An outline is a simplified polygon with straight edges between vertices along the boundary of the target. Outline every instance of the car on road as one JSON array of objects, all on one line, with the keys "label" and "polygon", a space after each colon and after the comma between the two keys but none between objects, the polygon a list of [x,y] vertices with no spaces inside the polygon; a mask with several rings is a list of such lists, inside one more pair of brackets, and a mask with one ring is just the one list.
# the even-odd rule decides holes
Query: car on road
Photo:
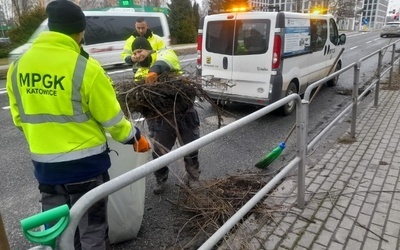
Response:
[{"label": "car on road", "polygon": [[387,22],[382,28],[380,35],[380,37],[398,36],[400,36],[400,21],[398,22]]}]

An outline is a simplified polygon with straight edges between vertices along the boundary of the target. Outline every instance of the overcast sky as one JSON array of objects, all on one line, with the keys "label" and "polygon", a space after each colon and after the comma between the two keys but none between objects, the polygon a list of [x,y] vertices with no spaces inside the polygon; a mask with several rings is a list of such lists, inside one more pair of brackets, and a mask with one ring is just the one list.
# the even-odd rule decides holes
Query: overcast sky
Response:
[{"label": "overcast sky", "polygon": [[400,7],[400,0],[389,0],[388,11],[393,11],[391,10],[396,9],[396,11],[399,11]]}]

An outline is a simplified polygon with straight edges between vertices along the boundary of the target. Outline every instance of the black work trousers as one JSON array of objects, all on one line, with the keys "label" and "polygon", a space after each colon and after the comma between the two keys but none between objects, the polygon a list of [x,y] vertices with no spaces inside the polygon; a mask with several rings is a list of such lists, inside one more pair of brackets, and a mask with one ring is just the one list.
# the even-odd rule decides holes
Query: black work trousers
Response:
[{"label": "black work trousers", "polygon": [[[153,160],[169,152],[173,147],[179,135],[182,141],[180,142],[184,145],[193,141],[200,137],[199,122],[199,118],[196,110],[192,107],[185,115],[177,117],[177,124],[174,123],[176,119],[168,119],[172,124],[168,123],[164,118],[157,118],[149,119],[147,123],[151,124],[150,128],[154,134],[153,140],[155,140],[153,154],[152,152]],[[184,157],[185,167],[190,178],[194,179],[198,179],[200,171],[199,172],[198,151],[194,151]],[[157,181],[165,181],[168,177],[169,170],[167,166],[164,167],[154,172]]]},{"label": "black work trousers", "polygon": [[[82,217],[78,225],[78,227],[75,233],[75,250],[90,250],[105,249],[103,250],[111,249],[108,236],[107,205],[108,199],[107,197],[100,200],[91,207],[88,210]],[[49,185],[39,184],[39,189],[41,192],[41,196],[42,210],[45,211],[61,205],[66,204],[71,208],[76,201],[82,197],[85,193],[109,180],[110,180],[109,174],[106,172],[94,178],[82,182],[59,185]],[[46,228],[53,226],[56,222],[46,225]]]}]

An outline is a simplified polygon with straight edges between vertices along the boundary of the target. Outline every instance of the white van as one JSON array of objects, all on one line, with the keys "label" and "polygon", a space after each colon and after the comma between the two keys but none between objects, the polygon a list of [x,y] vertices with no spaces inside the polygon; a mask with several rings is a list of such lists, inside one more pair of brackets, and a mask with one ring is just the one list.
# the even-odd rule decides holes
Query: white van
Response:
[{"label": "white van", "polygon": [[[340,45],[344,44],[347,37],[343,34],[339,36],[337,25],[332,15],[320,15],[285,12],[259,12],[235,12],[211,15],[205,16],[203,26],[198,28],[202,35],[198,40],[201,44],[198,53],[198,68],[203,80],[203,87],[210,97],[219,102],[239,102],[260,105],[267,105],[288,95],[294,93],[302,94],[308,85],[326,76],[340,53]],[[280,108],[284,115],[291,114],[295,110],[294,101]],[[343,62],[339,59],[332,73],[341,68]],[[327,85],[336,85],[337,77]]]},{"label": "white van", "polygon": [[[136,12],[131,8],[111,8],[104,11],[83,11],[86,17],[87,23],[85,31],[85,43],[84,48],[89,54],[89,55],[97,60],[105,67],[110,66],[119,65],[124,63],[120,57],[122,51],[126,40],[133,32],[135,28],[135,22],[138,17],[144,17],[150,29],[165,40],[166,47],[170,45],[170,33],[168,23],[165,14],[160,12]],[[10,52],[9,59],[10,63],[21,55],[31,46],[34,39],[43,31],[48,30],[47,18],[33,34],[27,43]]]}]

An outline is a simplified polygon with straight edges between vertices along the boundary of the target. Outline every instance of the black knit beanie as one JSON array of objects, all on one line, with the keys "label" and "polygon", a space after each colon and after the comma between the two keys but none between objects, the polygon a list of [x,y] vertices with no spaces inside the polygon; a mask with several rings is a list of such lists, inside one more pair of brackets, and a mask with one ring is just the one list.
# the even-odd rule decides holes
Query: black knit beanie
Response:
[{"label": "black knit beanie", "polygon": [[137,37],[132,44],[132,51],[139,49],[152,50],[152,48],[149,42],[146,38],[142,37]]},{"label": "black knit beanie", "polygon": [[48,26],[50,31],[54,31],[69,35],[72,34],[79,33],[85,30],[86,24],[86,19],[84,14],[79,6],[70,1],[66,0],[56,0],[49,3],[46,8],[46,11],[48,15]]}]

